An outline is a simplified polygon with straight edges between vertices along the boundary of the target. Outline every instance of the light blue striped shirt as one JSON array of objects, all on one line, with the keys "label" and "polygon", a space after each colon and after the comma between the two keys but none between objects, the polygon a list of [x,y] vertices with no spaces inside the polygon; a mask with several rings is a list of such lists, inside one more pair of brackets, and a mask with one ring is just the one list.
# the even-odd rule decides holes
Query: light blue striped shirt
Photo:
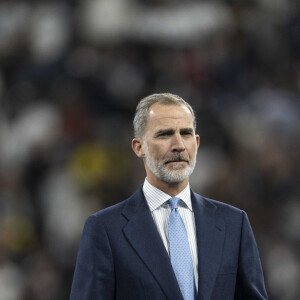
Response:
[{"label": "light blue striped shirt", "polygon": [[[165,247],[169,254],[168,224],[169,217],[171,210],[170,206],[167,201],[172,197],[158,189],[152,185],[145,179],[143,187],[143,191],[150,210],[155,224],[161,237]],[[197,253],[196,230],[195,226],[194,213],[192,208],[190,188],[189,183],[186,188],[175,197],[182,199],[179,206],[178,210],[185,225],[188,237],[193,263],[195,282],[196,289],[198,292],[198,258]]]}]

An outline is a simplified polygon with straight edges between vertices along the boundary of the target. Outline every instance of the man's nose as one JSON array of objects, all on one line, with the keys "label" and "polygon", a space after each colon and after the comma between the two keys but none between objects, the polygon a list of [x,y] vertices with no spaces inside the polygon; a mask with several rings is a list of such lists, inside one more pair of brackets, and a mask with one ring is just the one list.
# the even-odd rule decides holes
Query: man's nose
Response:
[{"label": "man's nose", "polygon": [[185,151],[185,147],[182,137],[179,135],[174,135],[172,147],[172,152],[181,152]]}]

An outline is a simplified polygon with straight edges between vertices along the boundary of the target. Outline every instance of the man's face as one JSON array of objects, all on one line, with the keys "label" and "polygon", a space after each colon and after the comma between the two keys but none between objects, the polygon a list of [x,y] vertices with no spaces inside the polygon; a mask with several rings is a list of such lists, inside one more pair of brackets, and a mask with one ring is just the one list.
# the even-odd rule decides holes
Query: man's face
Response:
[{"label": "man's face", "polygon": [[172,184],[187,181],[193,171],[196,161],[196,156],[199,143],[199,136],[195,134],[193,123],[193,117],[187,106],[165,105],[155,103],[149,108],[147,124],[143,140],[143,146],[146,172],[148,180],[154,182],[158,180]]}]

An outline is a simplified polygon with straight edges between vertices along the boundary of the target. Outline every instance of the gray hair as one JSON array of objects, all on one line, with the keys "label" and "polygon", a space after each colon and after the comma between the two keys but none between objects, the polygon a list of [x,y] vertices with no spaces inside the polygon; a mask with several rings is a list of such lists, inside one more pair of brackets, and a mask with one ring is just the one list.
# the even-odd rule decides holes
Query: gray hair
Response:
[{"label": "gray hair", "polygon": [[169,93],[161,93],[159,94],[153,94],[141,99],[136,108],[136,112],[133,120],[134,132],[135,137],[142,138],[145,132],[147,122],[148,114],[149,109],[153,104],[158,103],[165,105],[176,105],[178,106],[183,105],[187,107],[190,111],[192,115],[193,119],[193,125],[196,130],[196,121],[195,114],[192,107],[184,100],[180,96]]}]

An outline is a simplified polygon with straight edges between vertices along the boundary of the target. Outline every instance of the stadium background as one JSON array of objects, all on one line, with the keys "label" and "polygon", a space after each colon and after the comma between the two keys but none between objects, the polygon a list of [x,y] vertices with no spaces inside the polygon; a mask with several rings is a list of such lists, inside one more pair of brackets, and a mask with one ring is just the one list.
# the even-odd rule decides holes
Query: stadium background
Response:
[{"label": "stadium background", "polygon": [[131,151],[132,119],[137,101],[142,97],[155,92],[170,92],[178,94],[192,104],[197,113],[198,133],[202,136],[197,166],[191,180],[192,189],[205,196],[235,205],[247,211],[255,233],[263,264],[269,297],[274,300],[300,300],[300,213],[299,190],[300,130],[299,107],[300,83],[300,1],[272,0],[183,1],[169,0],[103,0],[23,1],[0,1],[0,300],[59,300],[68,299],[79,240],[85,219],[93,212],[124,199],[134,191],[144,179],[143,165]]}]

